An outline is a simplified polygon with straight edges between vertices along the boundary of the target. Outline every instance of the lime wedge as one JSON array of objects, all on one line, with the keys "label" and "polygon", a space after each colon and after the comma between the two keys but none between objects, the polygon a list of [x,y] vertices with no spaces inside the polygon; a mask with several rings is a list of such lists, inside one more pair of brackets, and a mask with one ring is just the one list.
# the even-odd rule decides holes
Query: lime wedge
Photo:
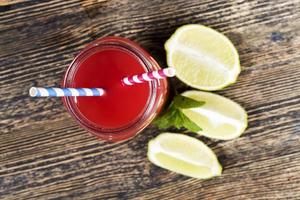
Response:
[{"label": "lime wedge", "polygon": [[163,133],[151,140],[148,145],[148,158],[153,164],[180,174],[196,178],[203,179],[207,179],[212,177],[221,175],[222,168],[218,161],[216,156],[210,148],[206,146],[203,142],[192,137],[180,134],[170,133]]},{"label": "lime wedge", "polygon": [[195,123],[204,130],[197,132],[200,134],[210,138],[227,140],[239,137],[245,130],[247,126],[247,113],[240,105],[229,99],[213,93],[197,91],[191,90],[193,91],[186,91],[181,95],[197,100],[205,101],[204,105],[198,108],[184,109],[183,113]]},{"label": "lime wedge", "polygon": [[165,44],[165,48],[167,53],[167,65],[176,69],[176,76],[182,81],[188,85],[198,89],[211,91],[221,89],[235,82],[240,72],[240,65],[238,53],[234,46],[226,36],[210,28],[201,25],[192,24],[188,25],[185,25],[177,29],[176,31]]}]

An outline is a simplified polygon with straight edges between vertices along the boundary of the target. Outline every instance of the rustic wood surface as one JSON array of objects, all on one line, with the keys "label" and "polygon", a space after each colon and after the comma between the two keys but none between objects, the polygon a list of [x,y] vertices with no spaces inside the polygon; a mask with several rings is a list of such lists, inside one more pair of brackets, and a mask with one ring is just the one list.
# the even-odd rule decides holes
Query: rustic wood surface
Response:
[{"label": "rustic wood surface", "polygon": [[[0,0],[0,177],[0,199],[201,199],[300,199],[300,0],[250,0],[229,1],[225,0],[109,0],[70,0],[66,1],[58,0],[49,1],[45,0],[12,0],[6,1]],[[207,143],[218,156],[224,168],[223,176],[206,181],[189,178],[162,169],[151,164],[146,158],[146,143],[161,132],[152,125],[132,140],[113,144],[97,140],[76,124],[65,111],[59,99],[29,98],[27,92],[31,86],[54,86],[59,84],[65,69],[75,55],[87,44],[97,38],[109,35],[123,36],[132,39],[149,51],[162,66],[166,65],[165,54],[163,44],[180,24],[199,23],[216,29],[228,36],[236,46],[240,54],[243,70],[237,83],[218,93],[234,100],[246,108],[249,115],[249,127],[242,137],[229,141],[212,140],[193,135]],[[172,88],[182,92],[188,88],[177,80],[171,80]]]}]

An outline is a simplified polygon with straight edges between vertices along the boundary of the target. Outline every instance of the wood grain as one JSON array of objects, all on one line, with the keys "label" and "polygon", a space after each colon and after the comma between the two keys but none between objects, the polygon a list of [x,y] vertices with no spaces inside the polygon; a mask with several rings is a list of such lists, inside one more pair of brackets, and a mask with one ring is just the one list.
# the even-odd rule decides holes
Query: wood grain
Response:
[{"label": "wood grain", "polygon": [[[300,0],[280,1],[265,1],[185,0],[162,1],[130,0],[119,1],[115,0],[88,0],[52,1],[42,0],[18,1],[0,1],[0,168],[0,199],[7,199],[300,199],[300,52]],[[249,127],[243,136],[235,140],[227,141],[210,140],[200,136],[191,135],[202,140],[212,148],[217,155],[224,168],[223,176],[209,180],[196,180],[173,173],[152,165],[146,158],[146,143],[161,132],[152,125],[132,140],[119,143],[109,143],[97,140],[79,127],[66,113],[59,99],[32,99],[27,96],[28,88],[34,85],[58,86],[66,68],[76,54],[87,44],[97,38],[109,35],[115,35],[129,38],[141,44],[162,66],[166,66],[163,44],[178,26],[190,23],[200,23],[216,29],[228,36],[238,49],[243,70],[237,83],[218,93],[230,98],[244,106],[249,114]],[[173,78],[170,83],[173,90],[182,91],[190,88]]]}]

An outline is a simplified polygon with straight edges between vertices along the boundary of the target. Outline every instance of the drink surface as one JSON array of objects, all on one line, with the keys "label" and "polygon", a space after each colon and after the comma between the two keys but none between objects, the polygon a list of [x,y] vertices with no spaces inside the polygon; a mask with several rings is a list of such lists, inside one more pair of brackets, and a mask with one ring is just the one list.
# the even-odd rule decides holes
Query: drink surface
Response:
[{"label": "drink surface", "polygon": [[90,121],[105,129],[114,129],[123,127],[133,122],[141,116],[145,110],[147,105],[150,93],[150,84],[148,83],[136,84],[132,86],[126,86],[122,84],[121,79],[126,76],[138,74],[145,72],[144,64],[134,55],[127,51],[117,48],[109,47],[97,51],[80,63],[73,80],[74,87],[94,88],[96,87],[103,88],[105,92],[104,96],[98,97],[74,97],[73,99],[81,114]]}]

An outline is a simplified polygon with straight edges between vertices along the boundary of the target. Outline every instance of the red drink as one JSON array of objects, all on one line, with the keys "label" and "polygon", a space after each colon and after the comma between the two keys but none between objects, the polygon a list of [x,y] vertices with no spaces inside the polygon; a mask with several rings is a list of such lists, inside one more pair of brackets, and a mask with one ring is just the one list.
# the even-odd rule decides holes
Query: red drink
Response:
[{"label": "red drink", "polygon": [[75,119],[85,128],[97,136],[103,139],[116,141],[130,138],[145,128],[153,119],[160,110],[166,98],[167,86],[166,80],[161,80],[129,86],[123,85],[121,81],[123,77],[142,73],[159,69],[158,65],[147,52],[142,49],[136,44],[126,39],[115,37],[107,37],[96,41],[87,46],[74,60],[66,72],[62,86],[65,87],[103,88],[105,92],[104,96],[98,97],[64,97],[63,100],[68,110]]},{"label": "red drink", "polygon": [[135,120],[143,112],[149,98],[150,92],[150,84],[138,84],[131,86],[124,86],[121,81],[123,77],[146,72],[142,64],[132,55],[128,52],[113,48],[105,48],[105,49],[98,51],[84,61],[83,62],[77,71],[74,77],[73,87],[81,87],[88,88],[97,87],[102,88],[106,91],[105,95],[100,98],[90,97],[77,97],[76,105],[84,116],[94,123],[100,125],[104,128],[116,128],[125,126],[130,122]]}]

